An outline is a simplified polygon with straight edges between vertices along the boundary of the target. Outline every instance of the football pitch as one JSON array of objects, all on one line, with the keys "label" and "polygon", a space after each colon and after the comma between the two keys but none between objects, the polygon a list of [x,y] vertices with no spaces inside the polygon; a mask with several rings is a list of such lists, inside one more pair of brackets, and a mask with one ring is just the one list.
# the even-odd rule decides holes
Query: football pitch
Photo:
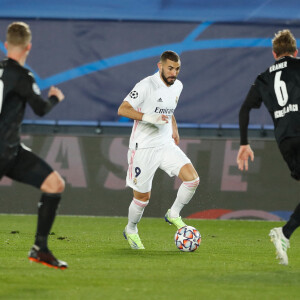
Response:
[{"label": "football pitch", "polygon": [[300,230],[296,231],[291,240],[291,247],[288,252],[289,258],[289,266],[280,266],[275,258],[275,250],[268,236],[270,228],[281,226],[283,222],[249,221],[194,220],[184,220],[199,230],[202,236],[202,242],[198,250],[192,253],[180,252],[175,246],[174,241],[175,227],[167,225],[163,219],[143,218],[139,226],[140,235],[146,250],[131,250],[122,235],[127,219],[118,217],[92,217],[58,216],[49,239],[49,247],[58,258],[68,262],[69,268],[65,271],[48,268],[40,264],[32,263],[27,259],[27,254],[32,244],[36,223],[36,216],[0,215],[0,235],[1,239],[0,258],[0,299],[117,299],[157,299],[299,299],[300,287]]}]

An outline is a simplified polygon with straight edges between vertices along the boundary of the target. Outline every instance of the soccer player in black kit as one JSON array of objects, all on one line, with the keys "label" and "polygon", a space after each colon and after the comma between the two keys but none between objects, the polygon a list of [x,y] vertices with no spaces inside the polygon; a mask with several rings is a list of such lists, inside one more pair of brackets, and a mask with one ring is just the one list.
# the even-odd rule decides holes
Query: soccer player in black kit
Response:
[{"label": "soccer player in black kit", "polygon": [[[248,170],[248,158],[254,159],[254,154],[248,142],[247,132],[249,120],[249,113],[252,108],[260,108],[262,101],[271,115],[274,123],[274,131],[276,140],[281,153],[290,170],[292,178],[300,181],[300,59],[296,58],[298,52],[295,39],[292,33],[288,30],[283,30],[276,33],[272,41],[273,49],[273,55],[276,61],[264,72],[257,77],[248,94],[240,110],[239,116],[240,136],[240,148],[237,157],[237,163],[240,170]],[[290,246],[289,240],[291,235],[300,224],[300,204],[298,204],[288,222],[282,227],[273,228],[270,233],[271,240],[276,248],[277,258],[280,264],[288,265],[288,261],[287,250]]]},{"label": "soccer player in black kit", "polygon": [[64,99],[63,93],[57,88],[51,87],[48,94],[49,98],[45,100],[41,97],[39,88],[36,83],[33,74],[28,70],[23,67],[27,57],[31,48],[31,32],[29,27],[26,23],[20,22],[14,22],[9,25],[7,30],[5,46],[7,50],[7,58],[0,62],[0,178],[4,175],[14,180],[34,186],[42,191],[42,195],[38,205],[38,217],[37,228],[34,245],[29,252],[28,257],[31,261],[41,263],[47,266],[62,269],[67,268],[67,264],[55,258],[55,257],[48,248],[47,242],[49,233],[56,215],[56,210],[61,198],[61,194],[64,190],[64,181],[59,174],[50,167],[47,163],[30,151],[31,150],[20,143],[20,136],[19,132],[24,115],[26,104],[28,103],[37,115],[42,116],[51,110],[56,104]]}]

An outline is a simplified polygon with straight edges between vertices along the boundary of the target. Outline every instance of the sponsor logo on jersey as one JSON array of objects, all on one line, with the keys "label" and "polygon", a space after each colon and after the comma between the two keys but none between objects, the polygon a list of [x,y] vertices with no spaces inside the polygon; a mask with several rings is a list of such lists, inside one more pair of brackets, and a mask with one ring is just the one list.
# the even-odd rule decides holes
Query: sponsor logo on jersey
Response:
[{"label": "sponsor logo on jersey", "polygon": [[284,115],[290,112],[294,112],[298,111],[298,104],[289,104],[289,105],[285,107],[281,110],[275,111],[274,114],[274,118],[276,119],[286,116]]},{"label": "sponsor logo on jersey", "polygon": [[175,109],[164,108],[156,107],[154,111],[156,113],[168,115],[172,115],[174,113]]},{"label": "sponsor logo on jersey", "polygon": [[138,96],[138,92],[136,91],[131,91],[129,95],[132,99],[136,99]]},{"label": "sponsor logo on jersey", "polygon": [[32,88],[34,92],[36,95],[40,95],[41,93],[40,89],[36,83],[34,82],[32,86]]},{"label": "sponsor logo on jersey", "polygon": [[285,62],[278,63],[274,65],[272,65],[269,69],[270,74],[271,72],[276,71],[280,69],[286,68],[287,66],[287,61],[283,61]]}]

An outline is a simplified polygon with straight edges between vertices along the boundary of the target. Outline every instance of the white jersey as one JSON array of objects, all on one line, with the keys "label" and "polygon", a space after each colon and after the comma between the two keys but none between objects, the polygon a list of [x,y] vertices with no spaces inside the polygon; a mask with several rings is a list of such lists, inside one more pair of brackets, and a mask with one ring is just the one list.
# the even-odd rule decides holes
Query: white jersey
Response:
[{"label": "white jersey", "polygon": [[160,77],[159,71],[153,75],[149,76],[137,83],[132,90],[124,100],[129,102],[132,107],[136,110],[143,113],[154,113],[167,115],[169,119],[169,123],[161,125],[155,125],[147,122],[134,120],[134,123],[130,139],[129,148],[132,149],[148,148],[160,146],[172,141],[172,116],[176,108],[183,86],[179,80],[175,80],[174,84],[168,87]]}]

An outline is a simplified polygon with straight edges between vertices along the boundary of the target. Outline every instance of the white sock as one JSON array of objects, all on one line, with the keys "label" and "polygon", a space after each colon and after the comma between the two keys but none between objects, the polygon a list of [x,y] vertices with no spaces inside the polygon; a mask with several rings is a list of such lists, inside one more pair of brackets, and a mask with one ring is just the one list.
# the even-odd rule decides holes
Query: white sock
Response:
[{"label": "white sock", "polygon": [[138,232],[137,225],[141,219],[145,208],[148,205],[149,201],[149,200],[145,202],[143,201],[138,200],[134,198],[133,199],[129,207],[128,218],[128,223],[126,227],[126,229],[127,233],[131,234],[136,233]]},{"label": "white sock", "polygon": [[189,202],[193,196],[199,184],[200,180],[200,178],[199,177],[194,180],[190,181],[184,181],[179,188],[177,194],[177,196],[170,210],[170,217],[172,218],[176,218],[180,216],[180,213],[182,209],[185,205],[189,203]]}]

